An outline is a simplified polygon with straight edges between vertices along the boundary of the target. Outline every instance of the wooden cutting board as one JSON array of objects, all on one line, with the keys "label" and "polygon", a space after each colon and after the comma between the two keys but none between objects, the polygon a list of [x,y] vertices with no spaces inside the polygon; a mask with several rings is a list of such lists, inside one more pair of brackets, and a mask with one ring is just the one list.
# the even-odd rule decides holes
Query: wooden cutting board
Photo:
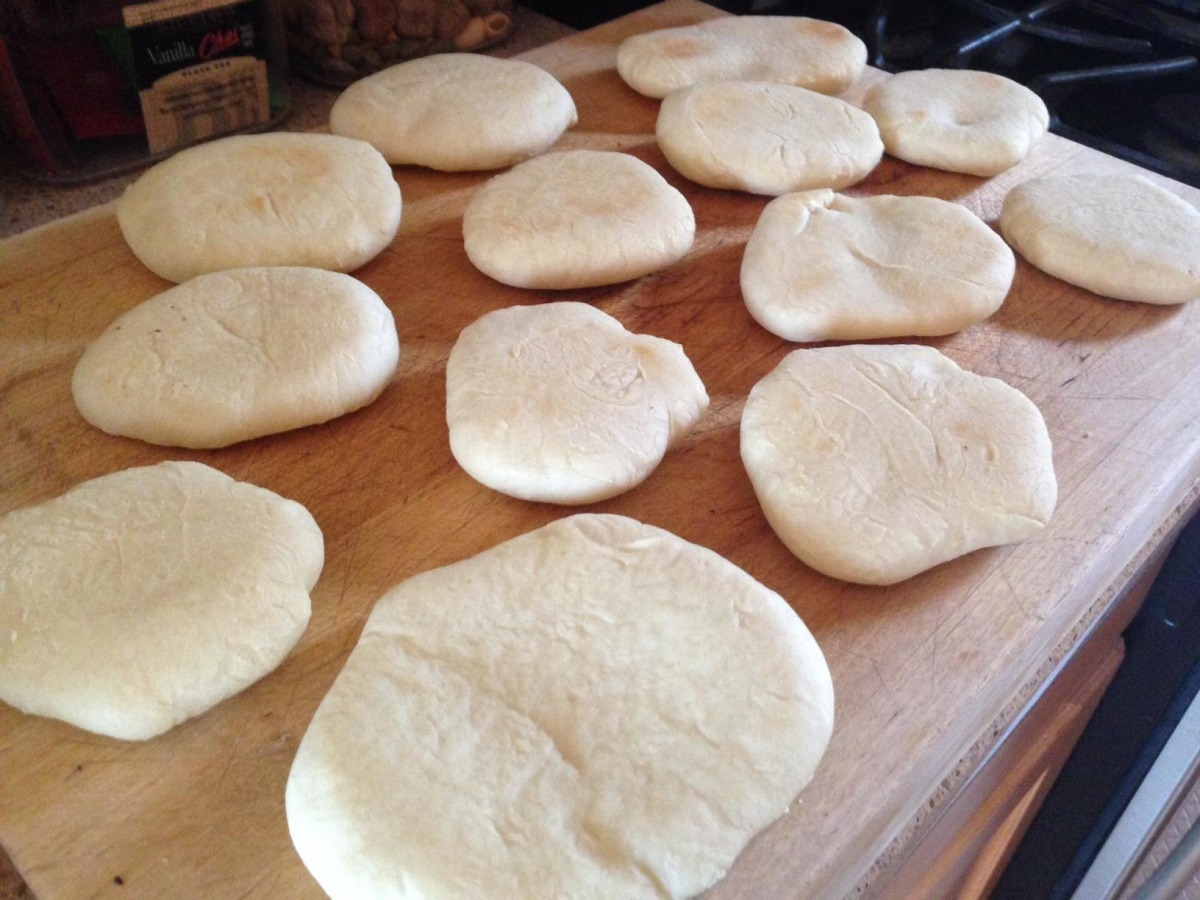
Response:
[{"label": "wooden cutting board", "polygon": [[[577,104],[581,120],[560,146],[620,150],[647,160],[688,196],[698,218],[695,247],[682,261],[657,274],[609,288],[555,294],[506,288],[474,270],[464,255],[460,230],[463,207],[485,176],[396,169],[406,203],[401,232],[391,247],[356,274],[389,302],[404,349],[395,381],[373,406],[334,422],[217,451],[176,451],[105,435],[83,423],[72,403],[68,380],[79,353],[115,316],[166,287],[127,251],[109,205],[0,243],[0,512],[51,497],[82,480],[126,467],[169,459],[194,458],[306,504],[324,530],[328,555],[305,636],[279,669],[234,699],[150,742],[122,743],[0,706],[0,841],[40,900],[89,897],[317,897],[321,894],[290,845],[282,792],[297,742],[356,640],[372,603],[407,576],[469,556],[575,510],[509,500],[472,481],[450,456],[444,418],[444,363],[459,330],[489,309],[564,297],[591,302],[636,329],[683,343],[713,399],[698,429],[635,491],[588,509],[634,516],[717,551],[784,596],[812,629],[830,661],[838,702],[836,734],[814,782],[790,811],[752,843],[711,897],[838,897],[868,879],[871,866],[925,806],[970,747],[986,741],[1009,699],[1030,686],[1104,608],[1192,497],[1200,472],[1200,304],[1161,308],[1099,298],[1019,264],[1011,296],[990,321],[931,343],[970,370],[1005,379],[1039,404],[1054,441],[1060,505],[1043,537],[1014,546],[977,552],[889,589],[853,586],[815,574],[787,552],[766,525],[739,460],[738,421],[748,389],[794,347],[758,328],[742,305],[737,278],[743,245],[767,198],[698,187],[673,174],[652,139],[657,104],[624,87],[613,67],[616,45],[629,34],[721,14],[691,0],[673,0],[525,54],[563,80]],[[991,180],[932,171],[888,159],[851,194],[923,194],[958,201],[993,223],[1007,189],[1033,175],[1133,169],[1130,165],[1049,136],[1024,164]],[[1199,207],[1200,191],[1157,179]]]}]

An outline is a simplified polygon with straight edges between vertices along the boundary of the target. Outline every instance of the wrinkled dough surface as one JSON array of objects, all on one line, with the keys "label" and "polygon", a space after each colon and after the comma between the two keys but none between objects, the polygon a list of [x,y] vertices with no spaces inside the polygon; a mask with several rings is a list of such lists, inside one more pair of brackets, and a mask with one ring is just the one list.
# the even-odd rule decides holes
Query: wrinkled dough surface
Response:
[{"label": "wrinkled dough surface", "polygon": [[117,205],[118,224],[131,250],[148,268],[163,278],[177,283],[210,271],[251,266],[307,266],[345,272],[357,269],[382,251],[396,235],[401,215],[401,192],[385,159],[366,142],[334,135],[275,133],[231,136],[183,150],[147,170],[125,190]]},{"label": "wrinkled dough surface", "polygon": [[552,75],[527,62],[465,53],[448,53],[419,58],[395,65],[355,82],[338,97],[329,113],[332,133],[368,141],[392,164],[412,164],[445,171],[487,170],[512,165],[549,148],[578,118],[570,93]]},{"label": "wrinkled dough surface", "polygon": [[463,216],[463,234],[467,257],[483,273],[503,283],[520,288],[569,289],[617,283],[654,272],[680,259],[690,249],[695,233],[694,213],[685,198],[649,165],[627,153],[579,150],[550,153],[527,161],[485,183],[472,198]]},{"label": "wrinkled dough surface", "polygon": [[1158,304],[1179,304],[1200,296],[1200,210],[1141,175],[1081,175],[1036,178],[1013,188],[1006,197],[1000,219],[1001,232],[1018,253],[1038,268],[1065,281],[1110,298]]},{"label": "wrinkled dough surface", "polygon": [[1022,160],[1047,131],[1050,117],[1043,101],[1033,91],[1001,75],[983,71],[932,69],[897,73],[867,92],[862,106],[875,120],[888,153],[902,160],[947,171],[983,176],[999,174]]},{"label": "wrinkled dough surface", "polygon": [[398,364],[399,346],[392,314],[376,293],[349,275],[308,268],[276,267],[238,269],[199,276],[153,297],[119,317],[88,347],[75,368],[71,389],[83,418],[106,432],[170,446],[210,448],[326,421],[367,405],[384,389]]},{"label": "wrinkled dough surface", "polygon": [[329,896],[633,898],[694,895],[721,877],[750,838],[782,813],[813,775],[832,730],[833,694],[828,668],[812,636],[783,600],[721,557],[660,530],[621,516],[579,515],[560,520],[459,563],[409,578],[378,601],[356,646],[301,741],[285,792],[288,826],[299,854]]},{"label": "wrinkled dough surface", "polygon": [[774,195],[825,187],[839,189],[864,179],[880,160],[884,149],[874,122],[866,113],[842,100],[797,87],[760,82],[699,84],[670,94],[662,101],[656,126],[657,142],[672,167],[685,177],[705,186]]},{"label": "wrinkled dough surface", "polygon": [[196,462],[166,462],[154,466],[128,469],[85,482],[51,501],[5,514],[0,520],[0,699],[25,712],[55,718],[97,733],[128,740],[148,739],[206,710],[272,671],[296,643],[310,618],[310,594],[323,566],[322,532],[304,506]]},{"label": "wrinkled dough surface", "polygon": [[566,504],[594,502],[624,492],[644,481],[671,448],[695,425],[709,403],[705,388],[681,347],[670,340],[628,332],[616,319],[584,303],[561,302],[534,306],[511,307],[487,314],[462,331],[447,362],[447,416],[452,454],[468,473],[486,486],[521,499]]},{"label": "wrinkled dough surface", "polygon": [[821,190],[784,195],[771,201],[764,209],[746,246],[741,269],[741,292],[752,317],[771,332],[791,341],[860,340],[916,335],[945,335],[987,318],[1002,304],[1013,279],[1016,259],[1001,237],[962,205],[928,197],[879,196],[856,198]]},{"label": "wrinkled dough surface", "polygon": [[767,16],[743,15],[718,18],[693,25],[663,29],[629,37],[618,48],[617,71],[631,88],[648,97],[661,98],[676,90],[702,82],[729,81],[761,81],[788,84],[828,94],[838,94],[855,82],[866,64],[866,45],[850,31],[835,23],[798,16]]},{"label": "wrinkled dough surface", "polygon": [[1041,533],[1053,510],[1057,493],[1049,436],[1040,412],[1026,396],[1000,380],[968,373],[933,348],[918,346],[850,345],[793,351],[750,391],[741,422],[741,456],[767,519],[784,544],[804,562],[831,577],[866,584],[892,584],[976,549],[1018,541]]}]

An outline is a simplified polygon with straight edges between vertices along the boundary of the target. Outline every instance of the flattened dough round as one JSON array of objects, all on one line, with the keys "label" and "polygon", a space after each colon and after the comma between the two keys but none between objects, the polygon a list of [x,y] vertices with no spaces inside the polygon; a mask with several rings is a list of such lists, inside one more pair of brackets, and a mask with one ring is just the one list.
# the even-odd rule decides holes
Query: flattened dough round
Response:
[{"label": "flattened dough round", "polygon": [[614,496],[642,483],[674,445],[694,426],[708,405],[706,389],[680,346],[664,339],[628,332],[616,319],[582,302],[557,303],[512,307],[488,313],[462,331],[447,362],[447,416],[452,454],[469,474],[490,488],[521,499],[564,504],[588,503]]},{"label": "flattened dough round", "polygon": [[330,897],[409,896],[452,898],[656,898],[693,896],[720,878],[752,836],[780,815],[813,775],[831,734],[834,692],[824,658],[808,630],[782,599],[720,556],[662,530],[617,516],[581,515],[562,519],[464,561],[412,577],[384,595],[302,740],[286,786],[289,831],[303,861]]},{"label": "flattened dough round", "polygon": [[831,577],[866,584],[889,585],[976,549],[1019,541],[1039,533],[1052,515],[1057,493],[1049,436],[1040,412],[1025,395],[1000,380],[966,372],[935,349],[922,346],[848,345],[793,351],[750,391],[741,422],[741,456],[767,519],[784,544],[804,562]]},{"label": "flattened dough round", "polygon": [[128,469],[90,480],[45,503],[7,513],[0,524],[0,699],[25,712],[59,719],[90,731],[125,740],[149,739],[231,697],[276,668],[298,640],[310,617],[310,592],[323,568],[323,534],[304,506],[259,487],[238,481],[197,462],[165,462],[154,466]]},{"label": "flattened dough round", "polygon": [[1085,174],[1037,178],[1018,185],[1006,195],[1000,219],[1002,233],[1016,251],[1038,268],[1065,281],[1111,298],[1157,304],[1179,304],[1200,296],[1200,211],[1149,179],[1137,174],[1105,175]]},{"label": "flattened dough round", "polygon": [[850,86],[864,70],[867,54],[864,42],[837,23],[797,16],[763,16],[747,15],[723,17],[687,26],[667,28],[626,38],[618,48],[617,71],[628,85],[645,96],[661,99],[673,91],[702,82],[729,81],[762,81],[794,85],[827,94],[838,94]]},{"label": "flattened dough round", "polygon": [[472,53],[444,53],[415,59],[389,67],[354,83],[339,96],[329,113],[331,132],[369,142],[392,164],[411,164],[446,171],[486,170],[509,166],[547,150],[578,119],[571,95],[553,76],[533,64]]},{"label": "flattened dough round", "polygon": [[694,214],[686,199],[648,164],[629,154],[607,151],[576,150],[550,153],[531,159],[487,181],[474,195],[463,215],[463,234],[467,256],[479,270],[502,283],[521,288],[568,289],[620,283],[658,270],[680,259],[691,247],[695,232]]},{"label": "flattened dough round", "polygon": [[878,163],[884,150],[873,118],[843,100],[793,86],[760,82],[728,82],[697,85],[672,93],[662,101],[656,127],[658,143],[671,166],[687,178],[705,186],[773,195],[824,187],[839,189],[863,180]]},{"label": "flattened dough round", "polygon": [[71,389],[83,418],[106,432],[170,446],[212,448],[333,419],[372,402],[386,386],[398,363],[399,345],[392,313],[370,287],[347,275],[307,267],[238,268],[199,276],[153,297],[119,317],[88,347],[75,368]]},{"label": "flattened dough round", "polygon": [[1002,304],[1013,279],[1016,259],[1004,240],[964,206],[930,197],[875,196],[854,199],[826,189],[780,196],[766,205],[746,245],[741,270],[741,290],[753,318],[774,334],[793,341],[862,340],[915,335],[924,336],[950,334],[988,317]]},{"label": "flattened dough round", "polygon": [[1018,83],[995,73],[970,70],[929,69],[897,73],[870,90],[864,98],[863,108],[875,118],[888,154],[909,162],[948,171],[981,176],[996,175],[1021,161],[1048,130],[1049,114],[1039,95]]},{"label": "flattened dough round", "polygon": [[131,250],[147,267],[164,279],[180,282],[210,271],[251,266],[308,266],[346,272],[358,268],[382,251],[394,238],[401,218],[401,192],[385,159],[366,142],[334,135],[276,132],[228,137],[185,149],[149,169],[126,189],[116,207],[119,226]]}]

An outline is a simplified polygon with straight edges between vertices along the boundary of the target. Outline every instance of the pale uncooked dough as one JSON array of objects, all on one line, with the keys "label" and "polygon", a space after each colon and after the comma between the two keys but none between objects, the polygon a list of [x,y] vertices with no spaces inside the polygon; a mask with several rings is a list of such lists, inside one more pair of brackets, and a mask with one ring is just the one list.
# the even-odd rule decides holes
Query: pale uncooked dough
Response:
[{"label": "pale uncooked dough", "polygon": [[835,23],[798,16],[743,15],[719,18],[687,26],[668,28],[629,37],[618,48],[617,69],[623,80],[640,94],[661,99],[673,91],[701,82],[728,81],[766,81],[794,85],[827,94],[838,94],[855,82],[866,64],[866,44],[847,29]]},{"label": "pale uncooked dough", "polygon": [[149,299],[116,319],[86,350],[75,369],[71,387],[76,403],[85,419],[106,432],[170,446],[210,448],[326,421],[367,405],[385,388],[397,366],[399,346],[392,314],[376,293],[349,275],[297,266],[229,270],[196,277]]},{"label": "pale uncooked dough", "polygon": [[463,234],[467,257],[482,272],[503,283],[520,288],[569,289],[617,283],[657,271],[680,259],[691,247],[695,232],[694,214],[686,199],[648,164],[630,154],[608,151],[577,150],[549,153],[527,161],[485,183],[472,198],[463,216]]},{"label": "pale uncooked dough", "polygon": [[830,673],[811,633],[782,599],[720,556],[657,528],[617,516],[581,515],[562,519],[462,562],[415,576],[386,594],[371,613],[358,644],[318,709],[298,749],[285,791],[288,826],[301,858],[330,897],[547,898],[656,898],[693,896],[720,878],[752,836],[780,815],[812,777],[831,735],[834,703]]},{"label": "pale uncooked dough", "polygon": [[752,389],[745,406],[741,426],[741,456],[767,519],[784,544],[805,563],[834,578],[868,584],[892,584],[975,549],[1019,541],[1040,534],[1052,514],[1057,494],[1050,439],[1040,411],[1024,394],[1002,381],[965,371],[937,350],[922,346],[847,345],[794,351]]},{"label": "pale uncooked dough", "polygon": [[402,205],[399,187],[385,158],[366,142],[334,135],[276,132],[228,137],[185,149],[149,169],[127,188],[117,204],[117,221],[131,250],[147,267],[166,280],[180,282],[206,272],[249,266],[308,266],[346,272],[359,268],[388,246],[398,230]]},{"label": "pale uncooked dough", "polygon": [[624,492],[642,482],[676,443],[694,426],[708,405],[706,389],[680,346],[664,339],[628,332],[616,319],[582,302],[557,303],[512,307],[488,313],[462,331],[447,362],[447,416],[452,454],[469,474],[491,488],[522,499],[563,504],[591,503]]},{"label": "pale uncooked dough", "polygon": [[1158,304],[1180,304],[1200,296],[1200,212],[1186,201],[1139,174],[1081,174],[1033,179],[1013,188],[1005,198],[1000,220],[1001,232],[1017,251],[1034,266],[1065,281],[1110,298]]},{"label": "pale uncooked dough", "polygon": [[484,170],[509,166],[548,149],[578,119],[574,103],[568,91],[549,73],[527,62],[472,53],[444,53],[402,62],[355,82],[338,97],[329,113],[332,133],[368,141],[392,164],[411,164],[446,171]]},{"label": "pale uncooked dough", "polygon": [[763,82],[729,82],[696,85],[670,94],[662,101],[656,126],[657,142],[672,167],[689,179],[703,185],[771,195],[824,187],[839,189],[863,180],[879,162],[884,149],[875,122],[863,111],[842,100],[797,87]]},{"label": "pale uncooked dough", "polygon": [[854,198],[825,190],[788,194],[771,201],[763,211],[746,245],[741,270],[741,292],[752,317],[771,332],[792,341],[856,340],[949,334],[988,317],[1002,304],[1013,279],[1016,259],[1004,240],[964,206],[930,197],[877,196]]},{"label": "pale uncooked dough", "polygon": [[237,481],[199,462],[166,462],[153,466],[123,470],[82,483],[58,498],[0,516],[0,700],[25,712],[55,718],[94,732],[126,740],[149,739],[206,710],[270,673],[293,647],[310,619],[310,592],[323,566],[324,546],[320,529],[303,506],[260,487]]},{"label": "pale uncooked dough", "polygon": [[984,176],[996,175],[1021,161],[1048,130],[1049,114],[1039,95],[1015,81],[991,72],[950,69],[927,69],[898,73],[871,89],[864,98],[863,108],[875,118],[888,154],[909,162],[953,172]]}]

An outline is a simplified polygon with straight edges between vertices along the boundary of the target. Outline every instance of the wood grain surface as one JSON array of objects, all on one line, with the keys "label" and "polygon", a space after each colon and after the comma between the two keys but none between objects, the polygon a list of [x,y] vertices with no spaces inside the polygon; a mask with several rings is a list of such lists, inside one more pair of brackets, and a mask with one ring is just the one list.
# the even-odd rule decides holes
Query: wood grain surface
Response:
[{"label": "wood grain surface", "polygon": [[[474,271],[462,249],[460,215],[484,175],[396,169],[406,204],[400,233],[390,247],[356,274],[383,297],[395,314],[402,345],[400,371],[376,404],[327,424],[215,451],[175,451],[106,435],[85,424],[73,406],[68,381],[82,349],[117,315],[166,287],[126,249],[109,205],[0,243],[0,512],[48,498],[89,477],[165,459],[194,458],[306,504],[324,531],[328,561],[313,595],[313,619],[296,649],[275,672],[214,710],[146,743],[123,743],[0,706],[0,841],[40,900],[92,897],[318,897],[321,893],[290,845],[282,792],[297,742],[356,640],[373,602],[407,576],[466,557],[575,510],[506,499],[471,480],[450,456],[444,417],[444,363],[459,330],[489,309],[566,297],[593,303],[632,328],[682,343],[713,400],[697,430],[635,491],[586,509],[629,515],[714,549],[784,596],[813,631],[828,657],[837,693],[836,734],[814,781],[786,815],[757,837],[710,895],[715,898],[835,897],[862,886],[879,856],[928,806],[964,754],[991,734],[997,715],[1086,621],[1099,615],[1194,490],[1200,465],[1200,305],[1162,308],[1103,299],[1020,264],[1009,300],[990,320],[932,344],[970,370],[1002,378],[1028,394],[1044,412],[1054,444],[1060,503],[1049,528],[1037,540],[971,554],[888,589],[860,587],[822,577],[791,556],[767,527],[739,459],[738,421],[749,388],[793,348],[755,325],[740,300],[738,274],[742,248],[767,198],[694,186],[672,172],[652,139],[658,104],[627,89],[613,69],[617,43],[629,34],[721,14],[692,0],[672,0],[524,55],[560,78],[576,100],[581,120],[559,146],[623,150],[651,163],[688,197],[697,215],[697,240],[685,259],[659,273],[608,288],[554,294],[507,288]],[[1130,170],[1130,166],[1051,135],[1020,166],[991,180],[955,175],[886,160],[850,194],[926,194],[962,203],[993,224],[1006,191],[1021,180],[1047,173]],[[1200,191],[1157,179],[1199,207]]]}]

